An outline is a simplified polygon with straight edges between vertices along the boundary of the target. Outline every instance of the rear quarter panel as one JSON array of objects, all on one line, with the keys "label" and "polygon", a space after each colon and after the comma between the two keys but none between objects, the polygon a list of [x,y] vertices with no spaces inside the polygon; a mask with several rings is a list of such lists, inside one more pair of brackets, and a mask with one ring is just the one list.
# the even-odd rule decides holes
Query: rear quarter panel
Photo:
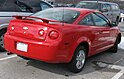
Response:
[{"label": "rear quarter panel", "polygon": [[[64,53],[67,59],[65,60],[70,61],[71,61],[71,60],[73,56],[74,52],[76,49],[80,44],[80,43],[85,42],[86,42],[90,45],[91,45],[92,35],[90,34],[91,32],[90,28],[84,27],[82,28],[81,26],[72,24],[67,24],[69,25],[63,26],[62,30],[63,29],[62,31],[63,35],[62,40],[60,45],[61,47],[61,49],[65,50]],[[89,45],[89,49],[90,51],[90,47]],[[87,52],[90,53],[90,52],[91,51]]]}]

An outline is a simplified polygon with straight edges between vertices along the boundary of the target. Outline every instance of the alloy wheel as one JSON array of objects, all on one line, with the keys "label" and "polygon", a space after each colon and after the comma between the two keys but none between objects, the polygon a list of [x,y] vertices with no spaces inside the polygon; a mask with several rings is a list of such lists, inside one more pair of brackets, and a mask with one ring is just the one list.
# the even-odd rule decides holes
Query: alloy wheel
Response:
[{"label": "alloy wheel", "polygon": [[77,69],[80,69],[84,66],[86,57],[85,52],[84,50],[80,50],[77,55],[76,62],[77,60],[76,65]]}]

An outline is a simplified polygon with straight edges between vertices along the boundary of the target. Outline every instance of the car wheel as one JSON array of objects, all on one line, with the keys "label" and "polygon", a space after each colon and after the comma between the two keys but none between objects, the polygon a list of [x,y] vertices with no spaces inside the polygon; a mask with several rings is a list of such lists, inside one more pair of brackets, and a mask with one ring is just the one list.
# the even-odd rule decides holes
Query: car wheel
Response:
[{"label": "car wheel", "polygon": [[118,49],[118,46],[119,38],[118,36],[113,47],[108,50],[113,53],[117,53]]},{"label": "car wheel", "polygon": [[6,51],[4,47],[4,35],[6,32],[5,28],[4,30],[1,30],[0,33],[0,52],[5,52]]},{"label": "car wheel", "polygon": [[119,22],[119,16],[118,18],[117,16],[115,24],[116,23],[118,26]]},{"label": "car wheel", "polygon": [[119,22],[121,22],[122,18],[120,16]]},{"label": "car wheel", "polygon": [[86,50],[83,46],[79,46],[76,50],[72,59],[70,63],[69,62],[69,67],[70,71],[75,72],[73,73],[77,73],[80,72],[83,68],[85,64],[86,58]]}]

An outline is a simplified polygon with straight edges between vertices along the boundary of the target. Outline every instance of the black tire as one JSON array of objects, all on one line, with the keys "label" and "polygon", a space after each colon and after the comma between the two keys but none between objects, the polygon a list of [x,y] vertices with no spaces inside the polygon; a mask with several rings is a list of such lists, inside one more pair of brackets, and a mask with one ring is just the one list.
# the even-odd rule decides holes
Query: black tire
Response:
[{"label": "black tire", "polygon": [[118,16],[116,19],[115,25],[116,23],[118,25],[119,24],[119,20],[120,20]]},{"label": "black tire", "polygon": [[5,34],[7,30],[5,29],[1,30],[0,31],[0,52],[5,52],[6,51],[4,47],[4,34]]},{"label": "black tire", "polygon": [[[79,46],[75,51],[74,55],[73,55],[73,57],[70,63],[68,64],[69,69],[71,72],[76,73],[80,72],[83,69],[86,61],[86,49],[83,46]],[[82,57],[84,59],[84,61],[82,65],[80,68],[76,66],[78,65],[79,62],[81,62],[82,63],[81,61],[83,60],[81,59],[81,61],[80,60],[81,57],[78,59],[79,56],[78,56],[81,52],[84,52],[82,54],[84,53],[84,55],[83,56],[85,56],[84,58]],[[77,60],[78,59],[78,60]]]},{"label": "black tire", "polygon": [[109,51],[113,53],[117,53],[118,49],[119,37],[117,37],[115,42],[114,46],[109,49]]},{"label": "black tire", "polygon": [[121,22],[122,17],[121,19],[120,17],[119,22]]}]

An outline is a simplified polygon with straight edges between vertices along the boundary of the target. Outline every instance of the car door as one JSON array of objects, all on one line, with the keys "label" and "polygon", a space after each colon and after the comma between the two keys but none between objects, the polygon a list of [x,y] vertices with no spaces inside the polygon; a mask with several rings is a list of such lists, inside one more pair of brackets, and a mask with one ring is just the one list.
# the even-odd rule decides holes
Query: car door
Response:
[{"label": "car door", "polygon": [[[112,41],[113,37],[110,35],[111,31],[111,27],[110,26],[109,21],[105,16],[100,13],[99,13],[95,12],[97,13],[92,13],[93,21],[94,19],[95,26],[94,30],[97,31],[98,29],[99,33],[97,35],[100,37],[96,39],[98,41],[99,45],[98,44],[99,48],[99,49],[96,50],[96,52],[100,52],[106,49],[107,49],[107,48],[112,46]],[[94,43],[95,44],[98,42]]]},{"label": "car door", "polygon": [[[80,28],[79,28],[82,32],[82,34],[83,36],[88,38],[89,39],[91,43],[90,48],[91,46],[91,48],[90,52],[91,50],[90,55],[93,55],[97,53],[98,51],[99,48],[100,50],[102,46],[100,45],[102,45],[104,41],[99,39],[103,39],[103,37],[101,33],[102,32],[102,28],[100,28],[97,26],[95,24],[93,18],[95,17],[92,17],[92,14],[88,14],[90,15],[85,16],[79,23]],[[85,32],[84,30],[85,28]]]}]

